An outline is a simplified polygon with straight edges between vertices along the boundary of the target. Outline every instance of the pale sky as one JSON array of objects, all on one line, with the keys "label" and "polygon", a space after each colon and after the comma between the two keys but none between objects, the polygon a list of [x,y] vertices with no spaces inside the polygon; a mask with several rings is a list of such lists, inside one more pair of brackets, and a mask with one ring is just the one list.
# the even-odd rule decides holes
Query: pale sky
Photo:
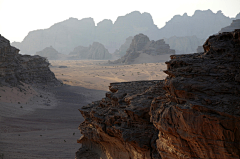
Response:
[{"label": "pale sky", "polygon": [[189,16],[193,15],[195,10],[204,10],[211,9],[215,13],[219,10],[221,10],[225,16],[234,17],[240,12],[240,0],[143,0],[121,0],[117,1],[111,0],[0,0],[0,34],[11,41],[22,41],[29,31],[48,28],[55,23],[68,19],[70,17],[78,18],[79,20],[83,18],[92,17],[96,24],[104,19],[111,19],[114,23],[118,16],[123,16],[133,11],[147,12],[151,14],[156,25],[160,28],[175,15],[182,15],[186,12]]}]

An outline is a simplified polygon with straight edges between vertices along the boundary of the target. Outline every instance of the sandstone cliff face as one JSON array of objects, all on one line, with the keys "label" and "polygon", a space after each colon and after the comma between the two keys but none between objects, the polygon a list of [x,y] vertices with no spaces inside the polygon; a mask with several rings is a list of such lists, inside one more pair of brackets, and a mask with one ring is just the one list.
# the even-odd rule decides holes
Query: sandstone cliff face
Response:
[{"label": "sandstone cliff face", "polygon": [[56,79],[54,74],[50,71],[49,67],[49,62],[44,58],[37,55],[34,56],[24,55],[19,54],[19,50],[14,47],[10,46],[10,45],[9,41],[2,36],[0,36],[0,85],[3,86],[3,85],[10,86],[8,85],[14,86],[18,86],[22,82],[30,84],[40,84],[52,86],[60,85],[61,83]]},{"label": "sandstone cliff face", "polygon": [[[135,35],[130,46],[123,57],[115,61],[109,63],[111,63],[118,64],[116,63],[130,64],[134,62],[141,54],[146,54],[152,56],[162,55],[169,54],[174,54],[175,52],[174,50],[170,49],[169,45],[165,43],[163,39],[155,41],[150,41],[148,37],[147,36],[142,34]],[[167,60],[169,59],[159,59],[159,61],[162,61]],[[154,57],[157,58],[159,57]]]},{"label": "sandstone cliff face", "polygon": [[72,52],[68,55],[73,56],[69,58],[72,59],[85,59],[100,60],[111,59],[112,56],[108,51],[101,43],[95,42],[93,44],[88,47],[80,46],[76,47],[73,52]]},{"label": "sandstone cliff face", "polygon": [[233,32],[211,36],[204,44],[204,53],[199,53],[184,55],[172,55],[170,61],[166,62],[168,68],[165,72],[169,76],[163,81],[143,81],[119,83],[112,83],[109,88],[110,92],[106,93],[106,97],[80,109],[85,121],[78,127],[83,135],[77,142],[84,144],[83,146],[95,151],[103,158],[111,158],[118,159],[123,158],[130,159],[163,158],[161,159],[178,158],[226,158],[235,159],[240,157],[240,86],[240,29]]}]

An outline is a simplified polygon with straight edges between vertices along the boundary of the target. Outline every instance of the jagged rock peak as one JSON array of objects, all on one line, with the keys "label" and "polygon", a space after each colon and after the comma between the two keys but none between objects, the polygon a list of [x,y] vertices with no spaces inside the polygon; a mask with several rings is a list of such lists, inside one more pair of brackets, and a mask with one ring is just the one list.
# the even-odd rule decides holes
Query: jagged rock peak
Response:
[{"label": "jagged rock peak", "polygon": [[[170,54],[174,54],[175,52],[174,50],[170,49],[170,47],[167,43],[166,45],[163,39],[162,39],[155,41],[154,40],[150,41],[148,37],[145,35],[141,33],[139,34],[134,36],[134,37],[127,51],[126,50],[126,55],[125,55],[121,58],[115,61],[109,63],[117,64],[118,63],[128,64],[135,63],[145,63],[154,62],[152,61],[146,61],[151,58],[154,58],[153,56]],[[160,58],[158,59],[160,61],[164,60],[164,61],[168,59],[169,56],[166,57],[168,58],[164,57],[154,57],[155,58],[154,60],[157,60],[157,58]],[[140,60],[142,62],[137,62]],[[145,57],[145,62],[144,60]]]}]

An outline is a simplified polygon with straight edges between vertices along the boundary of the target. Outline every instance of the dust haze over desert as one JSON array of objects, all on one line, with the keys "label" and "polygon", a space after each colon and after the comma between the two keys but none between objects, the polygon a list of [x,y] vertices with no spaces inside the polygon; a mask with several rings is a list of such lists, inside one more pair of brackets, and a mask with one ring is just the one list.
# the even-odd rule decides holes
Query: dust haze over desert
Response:
[{"label": "dust haze over desert", "polygon": [[0,0],[0,159],[45,159],[49,158],[58,159],[74,158],[79,159],[134,159],[209,158],[216,159],[227,158],[234,159],[240,157],[240,27],[240,1],[236,0],[224,1],[208,0],[158,1],[153,0],[147,1],[78,1],[74,0],[60,1]]}]

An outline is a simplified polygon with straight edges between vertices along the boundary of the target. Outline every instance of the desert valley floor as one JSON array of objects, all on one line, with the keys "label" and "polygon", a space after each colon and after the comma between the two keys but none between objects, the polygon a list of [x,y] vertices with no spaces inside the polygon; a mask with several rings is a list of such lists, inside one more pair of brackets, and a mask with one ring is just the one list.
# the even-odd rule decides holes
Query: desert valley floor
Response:
[{"label": "desert valley floor", "polygon": [[55,72],[55,76],[65,84],[73,86],[79,86],[90,89],[103,90],[109,91],[108,90],[109,83],[118,82],[134,81],[143,80],[160,80],[165,78],[166,74],[162,71],[166,69],[166,63],[146,63],[127,65],[115,65],[107,64],[107,61],[78,61],[72,60],[67,61],[53,60],[49,62],[52,64],[51,71]]},{"label": "desert valley floor", "polygon": [[[73,61],[50,61],[51,65],[51,71],[55,72],[55,76],[65,84],[61,87],[52,88],[46,92],[38,92],[38,97],[34,98],[29,94],[29,98],[25,99],[27,104],[10,101],[12,95],[6,96],[8,90],[0,89],[0,94],[5,94],[5,99],[1,101],[0,132],[0,158],[22,158],[31,159],[40,158],[44,159],[48,158],[55,159],[74,158],[75,153],[80,146],[77,142],[77,140],[81,135],[78,129],[79,124],[84,121],[78,109],[92,101],[100,100],[108,89],[109,83],[116,82],[143,80],[149,80],[164,79],[165,75],[162,70],[166,69],[165,63],[148,63],[128,65],[112,65],[106,64],[108,61]],[[49,100],[50,105],[41,105],[45,100]],[[20,98],[21,92],[14,92]],[[38,98],[41,94],[43,98]]]}]

